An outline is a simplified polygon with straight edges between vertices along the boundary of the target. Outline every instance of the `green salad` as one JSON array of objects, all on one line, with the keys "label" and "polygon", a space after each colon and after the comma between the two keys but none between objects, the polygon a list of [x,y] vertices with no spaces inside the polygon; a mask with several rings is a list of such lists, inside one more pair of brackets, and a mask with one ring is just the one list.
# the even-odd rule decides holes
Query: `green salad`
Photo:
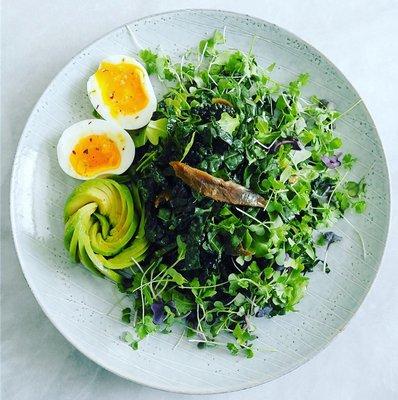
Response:
[{"label": "green salad", "polygon": [[147,126],[129,132],[135,144],[134,162],[125,174],[86,180],[69,196],[65,208],[65,244],[74,262],[80,262],[97,275],[109,278],[129,300],[131,305],[123,309],[121,318],[127,324],[123,339],[134,349],[139,348],[139,341],[155,332],[169,333],[177,324],[183,328],[183,335],[200,347],[223,346],[233,355],[242,354],[249,358],[254,355],[257,321],[296,310],[305,293],[311,271],[317,268],[329,274],[327,254],[330,245],[342,239],[329,228],[349,210],[361,213],[365,210],[365,181],[348,181],[348,173],[356,161],[355,155],[341,152],[342,140],[335,134],[336,122],[341,115],[327,99],[301,96],[301,90],[311,78],[305,73],[288,83],[277,82],[272,78],[273,64],[265,68],[258,65],[253,54],[227,48],[222,34],[216,31],[213,36],[200,42],[197,48],[188,52],[175,62],[167,55],[146,49],[139,54],[149,75],[163,84],[165,92]]}]

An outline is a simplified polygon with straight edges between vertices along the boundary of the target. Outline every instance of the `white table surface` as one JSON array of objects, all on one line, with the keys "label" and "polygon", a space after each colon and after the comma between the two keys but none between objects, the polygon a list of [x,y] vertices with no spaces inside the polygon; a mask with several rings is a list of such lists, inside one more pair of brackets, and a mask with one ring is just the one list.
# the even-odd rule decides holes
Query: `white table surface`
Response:
[{"label": "white table surface", "polygon": [[231,399],[325,400],[354,399],[398,399],[398,391],[398,128],[398,0],[278,0],[214,1],[96,0],[4,0],[2,6],[2,84],[1,211],[2,215],[1,230],[1,398],[5,400],[45,400],[164,399],[195,399],[200,397],[171,394],[147,388],[120,378],[94,364],[70,345],[47,319],[36,302],[23,277],[14,248],[11,235],[8,204],[10,172],[17,143],[32,107],[55,74],[81,49],[106,32],[135,18],[172,9],[185,8],[221,8],[258,16],[292,31],[321,51],[339,67],[360,93],[376,122],[388,159],[392,185],[392,217],[388,244],[379,274],[367,298],[344,332],[339,335],[327,349],[299,369],[271,383],[236,394],[209,396],[208,400]]}]

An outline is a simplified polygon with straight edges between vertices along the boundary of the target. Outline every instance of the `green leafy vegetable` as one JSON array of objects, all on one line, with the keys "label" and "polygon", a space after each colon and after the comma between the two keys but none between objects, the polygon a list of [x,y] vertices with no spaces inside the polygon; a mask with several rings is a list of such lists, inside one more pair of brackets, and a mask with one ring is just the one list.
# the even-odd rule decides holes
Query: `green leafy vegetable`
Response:
[{"label": "green leafy vegetable", "polygon": [[[365,180],[355,181],[349,171],[355,166],[356,156],[342,151],[343,142],[333,130],[340,115],[329,102],[314,97],[304,98],[301,92],[310,79],[309,74],[301,74],[290,82],[276,82],[272,75],[275,64],[265,68],[259,66],[253,54],[225,48],[223,35],[217,31],[210,38],[200,41],[196,52],[190,51],[174,63],[168,55],[159,55],[149,50],[141,50],[140,56],[150,74],[155,74],[167,87],[167,92],[159,102],[154,119],[144,128],[132,134],[136,147],[136,160],[131,169],[129,178],[136,186],[145,209],[145,238],[149,242],[142,259],[129,259],[132,269],[119,278],[119,288],[132,299],[132,306],[123,310],[122,320],[133,326],[135,334],[127,333],[123,338],[134,350],[143,338],[154,332],[169,333],[177,322],[184,325],[187,338],[198,344],[199,348],[223,345],[233,355],[254,356],[256,348],[254,327],[256,318],[269,318],[295,310],[305,293],[311,271],[318,266],[322,253],[324,271],[328,273],[327,254],[330,244],[342,239],[329,230],[319,236],[318,230],[329,227],[351,210],[361,213],[366,211]],[[265,208],[237,207],[231,204],[219,203],[196,192],[176,177],[168,163],[179,160],[225,180],[233,180],[266,199]],[[101,228],[100,236],[112,232],[115,227],[94,214],[93,219]],[[76,255],[75,243],[67,239],[71,254]],[[217,338],[222,332],[231,337],[225,342]],[[318,246],[325,246],[325,253]]]},{"label": "green leafy vegetable", "polygon": [[167,135],[167,118],[162,118],[154,121],[150,121],[148,125],[144,128],[144,133],[147,138],[151,144],[156,145],[159,143],[159,139],[161,138],[165,138]]},{"label": "green leafy vegetable", "polygon": [[215,31],[213,35],[213,36],[208,39],[205,39],[199,42],[199,52],[200,54],[204,53],[205,56],[208,56],[216,54],[216,45],[224,42],[224,38],[222,34],[218,31]]},{"label": "green leafy vegetable", "polygon": [[342,163],[343,167],[347,169],[351,169],[357,160],[352,154],[348,153],[347,153],[343,156],[342,161]]},{"label": "green leafy vegetable", "polygon": [[102,119],[101,115],[99,114],[97,110],[94,109],[92,112],[93,117],[98,119]]},{"label": "green leafy vegetable", "polygon": [[193,132],[190,140],[187,144],[184,150],[183,156],[182,157],[180,161],[181,162],[182,162],[189,152],[193,145],[195,138],[195,132]]},{"label": "green leafy vegetable", "polygon": [[150,50],[148,49],[144,49],[139,52],[139,54],[140,58],[144,61],[146,69],[149,75],[153,74],[157,71],[157,67],[156,65],[158,57],[158,55]]},{"label": "green leafy vegetable", "polygon": [[218,122],[221,128],[222,129],[230,134],[233,134],[236,129],[239,125],[239,121],[238,117],[232,118],[227,112],[223,112],[219,121]]}]

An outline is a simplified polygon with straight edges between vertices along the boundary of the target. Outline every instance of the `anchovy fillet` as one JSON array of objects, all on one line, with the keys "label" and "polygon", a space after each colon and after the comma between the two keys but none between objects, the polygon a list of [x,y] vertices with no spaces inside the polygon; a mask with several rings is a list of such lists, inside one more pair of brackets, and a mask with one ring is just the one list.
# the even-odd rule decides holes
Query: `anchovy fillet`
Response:
[{"label": "anchovy fillet", "polygon": [[202,170],[191,167],[189,165],[176,161],[170,162],[170,163],[177,177],[193,189],[203,195],[211,198],[217,201],[231,204],[255,207],[265,207],[267,201],[260,195],[243,186],[232,181],[226,181],[220,178],[215,177]]}]

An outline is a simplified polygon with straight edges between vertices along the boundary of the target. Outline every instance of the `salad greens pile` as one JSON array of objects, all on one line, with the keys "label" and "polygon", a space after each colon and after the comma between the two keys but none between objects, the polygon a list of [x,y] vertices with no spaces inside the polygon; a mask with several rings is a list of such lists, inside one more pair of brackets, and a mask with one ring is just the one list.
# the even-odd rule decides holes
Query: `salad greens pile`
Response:
[{"label": "salad greens pile", "polygon": [[[302,74],[286,85],[271,78],[274,65],[261,69],[253,54],[225,48],[223,35],[216,31],[213,36],[200,42],[197,50],[185,54],[178,63],[173,63],[169,57],[146,49],[139,52],[148,72],[164,83],[167,89],[149,125],[133,134],[136,150],[136,159],[127,177],[136,187],[146,212],[145,236],[149,246],[144,259],[136,261],[119,285],[120,290],[131,298],[132,306],[123,310],[122,320],[134,326],[134,332],[125,332],[124,339],[136,350],[139,341],[152,332],[169,332],[176,323],[182,324],[188,337],[200,347],[223,345],[234,355],[240,353],[253,357],[256,319],[278,315],[294,310],[304,294],[308,281],[307,273],[318,266],[329,272],[327,262],[317,257],[316,246],[328,246],[342,238],[327,230],[350,208],[361,214],[365,208],[365,181],[348,181],[346,177],[356,160],[352,154],[340,152],[342,141],[334,132],[336,122],[341,115],[329,101],[312,96],[309,100],[301,96],[301,89],[309,80],[308,74]],[[239,183],[267,199],[265,208],[240,206],[218,202],[195,191],[178,178],[169,164],[173,161],[180,161],[222,179]]]}]

